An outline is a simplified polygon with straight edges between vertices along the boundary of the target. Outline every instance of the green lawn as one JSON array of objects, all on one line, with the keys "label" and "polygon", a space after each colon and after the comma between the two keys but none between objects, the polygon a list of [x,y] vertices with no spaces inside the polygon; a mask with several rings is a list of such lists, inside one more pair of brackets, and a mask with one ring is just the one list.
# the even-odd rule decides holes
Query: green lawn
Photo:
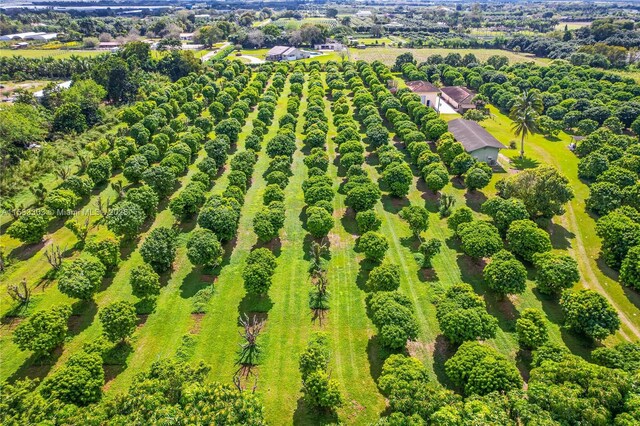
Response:
[{"label": "green lawn", "polygon": [[91,50],[62,50],[26,49],[16,50],[0,49],[0,57],[21,56],[29,58],[34,58],[53,57],[57,59],[61,59],[68,58],[72,56],[78,56],[82,57],[95,56],[106,53],[105,51]]},{"label": "green lawn", "polygon": [[364,49],[349,48],[351,60],[364,60],[370,62],[375,60],[379,60],[390,66],[394,64],[397,56],[406,52],[411,52],[416,60],[419,62],[425,61],[428,57],[437,54],[445,56],[449,53],[458,53],[463,56],[468,53],[473,53],[479,60],[485,62],[490,56],[497,55],[508,56],[510,63],[534,61],[540,65],[550,62],[548,59],[534,57],[533,55],[517,53],[509,51],[497,49],[458,49],[436,48],[425,48],[421,49],[413,48],[377,47],[368,47]]}]

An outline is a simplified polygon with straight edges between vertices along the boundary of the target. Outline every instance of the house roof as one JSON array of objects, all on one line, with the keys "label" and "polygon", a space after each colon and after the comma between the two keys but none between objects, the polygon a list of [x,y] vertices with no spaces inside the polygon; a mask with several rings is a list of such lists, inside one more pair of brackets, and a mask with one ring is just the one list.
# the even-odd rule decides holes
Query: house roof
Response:
[{"label": "house roof", "polygon": [[448,126],[449,130],[457,141],[461,143],[467,152],[472,152],[487,147],[491,147],[501,149],[506,149],[506,147],[475,121],[460,118],[448,122]]},{"label": "house roof", "polygon": [[284,55],[292,52],[296,49],[294,47],[286,46],[275,46],[267,52],[267,56],[278,55]]},{"label": "house roof", "polygon": [[460,86],[448,86],[446,87],[442,87],[441,91],[450,98],[454,100],[457,104],[470,104],[472,100],[475,95],[475,93],[468,89],[464,87]]},{"label": "house roof", "polygon": [[414,92],[421,93],[439,93],[442,91],[431,83],[423,80],[419,80],[417,81],[410,81],[406,83],[407,87]]}]

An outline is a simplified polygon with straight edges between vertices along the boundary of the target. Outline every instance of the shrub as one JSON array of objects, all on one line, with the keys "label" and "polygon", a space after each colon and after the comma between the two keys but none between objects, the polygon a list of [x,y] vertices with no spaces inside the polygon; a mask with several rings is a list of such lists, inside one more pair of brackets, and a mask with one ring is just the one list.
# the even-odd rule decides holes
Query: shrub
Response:
[{"label": "shrub", "polygon": [[398,289],[400,284],[400,269],[398,265],[387,263],[383,263],[375,267],[370,273],[367,283],[367,287],[372,291],[394,291]]},{"label": "shrub", "polygon": [[375,231],[379,230],[382,222],[378,215],[377,215],[373,209],[369,210],[361,211],[356,214],[356,220],[358,228],[360,235],[370,231]]},{"label": "shrub", "polygon": [[564,289],[570,288],[580,280],[577,262],[568,255],[549,252],[542,253],[537,253],[533,255],[533,263],[536,269],[536,278],[537,286],[540,292],[546,294],[558,293]]},{"label": "shrub", "polygon": [[523,310],[516,322],[516,331],[519,343],[521,347],[530,348],[534,349],[546,343],[548,339],[548,332],[546,323],[543,314],[539,310],[529,308]]},{"label": "shrub", "polygon": [[177,236],[174,230],[166,227],[158,227],[151,231],[140,248],[140,253],[144,261],[152,266],[154,270],[160,273],[164,272],[170,269],[175,257],[177,245]]},{"label": "shrub", "polygon": [[215,233],[207,229],[197,229],[192,232],[192,234],[187,244],[187,256],[190,262],[195,265],[201,265],[216,266],[220,261],[223,251],[222,247]]},{"label": "shrub", "polygon": [[552,249],[550,238],[547,232],[541,229],[531,220],[517,220],[512,222],[506,234],[506,239],[508,246],[513,253],[532,263],[534,254],[553,250]]},{"label": "shrub", "polygon": [[579,290],[577,291],[565,290],[560,300],[560,304],[565,317],[565,325],[569,328],[577,332],[596,340],[600,340],[605,338],[619,329],[620,323],[617,312],[602,295],[592,290]]},{"label": "shrub", "polygon": [[26,320],[18,324],[13,334],[12,340],[17,345],[20,350],[28,350],[33,351],[36,356],[40,357],[49,353],[54,349],[63,343],[66,337],[68,328],[68,319],[71,314],[71,308],[67,306],[61,306],[46,310],[42,310],[35,313]]},{"label": "shrub", "polygon": [[70,297],[85,300],[91,299],[99,287],[106,272],[106,268],[96,257],[88,255],[84,255],[74,260],[63,263],[58,281],[58,288],[60,292]]},{"label": "shrub", "polygon": [[384,258],[385,254],[388,249],[388,242],[385,236],[379,233],[372,231],[368,231],[359,238],[357,245],[359,250],[363,252],[366,258],[375,261],[380,261]]}]

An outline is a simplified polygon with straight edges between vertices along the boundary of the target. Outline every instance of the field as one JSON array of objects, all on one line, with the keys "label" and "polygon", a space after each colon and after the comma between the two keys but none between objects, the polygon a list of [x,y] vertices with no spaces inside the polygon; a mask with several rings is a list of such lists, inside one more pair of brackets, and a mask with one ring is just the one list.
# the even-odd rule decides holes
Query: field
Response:
[{"label": "field", "polygon": [[[374,424],[389,407],[377,384],[384,360],[392,353],[408,354],[424,362],[430,380],[455,388],[444,372],[444,364],[457,350],[442,334],[436,315],[437,298],[454,285],[467,282],[486,304],[487,311],[498,320],[497,332],[485,342],[517,366],[525,380],[532,369],[518,342],[514,323],[525,308],[540,309],[548,322],[550,341],[587,360],[595,344],[562,328],[563,317],[557,299],[538,293],[531,265],[524,293],[501,298],[486,286],[480,261],[467,256],[445,220],[438,214],[439,202],[414,166],[407,197],[393,197],[383,182],[380,186],[382,194],[372,208],[382,221],[380,231],[389,243],[386,260],[398,266],[401,293],[411,302],[418,327],[417,337],[395,351],[384,346],[364,299],[372,292],[366,284],[372,265],[357,245],[360,234],[354,212],[341,188],[346,175],[335,137],[338,133],[333,111],[335,101],[329,90],[321,91],[327,127],[325,146],[329,161],[326,172],[334,193],[330,203],[334,225],[322,240],[309,234],[304,184],[310,173],[305,162],[312,150],[305,142],[305,111],[321,108],[310,102],[309,73],[306,72],[300,105],[294,126],[295,144],[288,183],[284,187],[285,221],[276,238],[260,243],[253,224],[262,209],[270,160],[266,143],[276,137],[296,89],[288,78],[276,100],[274,116],[263,137],[244,197],[235,236],[223,244],[224,253],[220,265],[210,268],[192,264],[187,254],[187,243],[200,227],[198,220],[199,205],[193,218],[176,218],[168,207],[194,179],[200,163],[210,154],[201,146],[178,180],[169,199],[161,202],[156,216],[148,218],[135,238],[121,242],[118,266],[104,278],[100,287],[91,300],[75,300],[62,293],[43,253],[55,244],[63,249],[66,262],[79,257],[81,250],[73,233],[63,225],[66,218],[53,219],[42,242],[26,245],[2,232],[0,244],[10,260],[0,285],[0,358],[0,380],[47,377],[103,334],[99,314],[110,303],[121,300],[135,302],[130,281],[132,269],[144,263],[141,247],[159,227],[172,227],[177,233],[177,250],[169,271],[160,274],[161,289],[153,310],[140,315],[134,334],[122,345],[124,361],[105,364],[106,380],[102,390],[108,397],[127,390],[137,374],[148,369],[155,360],[171,357],[210,365],[209,379],[230,384],[238,368],[239,320],[246,314],[259,316],[265,326],[259,337],[262,353],[254,370],[257,394],[264,406],[267,423],[276,425],[345,424]],[[640,339],[640,295],[620,286],[615,273],[598,260],[600,243],[594,232],[595,220],[584,210],[589,188],[577,178],[578,158],[566,149],[572,137],[562,132],[554,141],[537,134],[526,141],[526,161],[519,161],[517,150],[504,150],[501,165],[486,188],[468,193],[459,177],[451,176],[442,192],[454,197],[456,207],[469,206],[476,218],[489,219],[479,211],[481,203],[496,194],[496,182],[508,175],[539,164],[551,164],[567,176],[576,194],[563,215],[555,217],[548,227],[554,253],[568,253],[577,260],[582,280],[574,287],[593,289],[604,295],[618,312],[622,323],[620,330],[603,341],[607,345]],[[74,307],[65,344],[44,361],[21,349],[12,341],[13,332],[26,314],[14,315],[12,303],[5,289],[25,278],[34,292],[27,314],[63,304]],[[314,411],[302,398],[299,356],[314,331],[326,331],[331,355],[328,372],[337,381],[345,403],[334,413]],[[540,60],[501,50],[350,48],[350,60],[381,60],[390,66],[397,55],[410,50],[419,62],[434,54],[473,53],[482,61],[495,54],[507,56],[512,62]],[[326,264],[330,308],[319,319],[309,306],[311,241],[326,241],[329,252]],[[433,268],[422,268],[415,260],[419,241],[398,212],[409,204],[427,208],[430,225],[421,237],[440,239],[443,248],[433,259]],[[268,294],[249,294],[243,284],[243,273],[250,251],[265,247],[276,256],[276,268]],[[252,107],[227,158],[205,193],[207,198],[224,194],[232,184],[233,160],[246,151],[259,109]],[[107,183],[95,187],[79,206],[77,220],[88,219],[92,227],[89,235],[104,236],[109,231],[95,207],[99,198],[119,196]],[[383,181],[379,156],[369,143],[364,127],[354,131],[364,143],[363,173],[376,185]],[[480,124],[507,146],[513,138],[510,119],[491,106],[491,117]],[[411,164],[411,156],[389,122],[380,120],[390,133],[388,142],[398,148],[403,163]],[[125,192],[137,186],[116,169],[108,183],[123,180]],[[355,116],[354,93],[345,90],[349,116]],[[264,59],[268,49],[242,50],[242,54]],[[332,53],[305,61],[341,60],[338,54]],[[331,82],[325,70],[318,74],[326,90]],[[115,126],[107,132],[114,135],[125,129]],[[6,215],[1,222],[4,232],[10,220]],[[210,118],[209,110],[203,109],[200,116]],[[58,184],[51,175],[46,186]],[[460,117],[453,115],[442,118],[449,120]],[[200,92],[192,96],[204,100]],[[183,111],[178,117],[188,121]]]},{"label": "field", "polygon": [[52,57],[59,59],[68,58],[72,56],[81,56],[79,57],[95,56],[106,53],[105,51],[91,50],[38,50],[32,49],[16,50],[0,49],[0,57],[19,56],[23,56],[29,58],[35,58]]},{"label": "field", "polygon": [[393,65],[397,56],[406,52],[411,52],[416,60],[419,62],[425,61],[429,56],[437,54],[445,56],[449,53],[458,53],[462,55],[469,53],[473,53],[481,61],[485,61],[491,56],[496,55],[500,55],[508,57],[511,63],[533,61],[541,65],[549,62],[549,60],[535,57],[527,54],[522,54],[496,49],[457,49],[435,48],[414,49],[404,48],[380,47],[368,47],[365,49],[349,49],[351,59],[370,61],[379,60],[388,65]]},{"label": "field", "polygon": [[558,30],[564,30],[565,26],[566,26],[568,30],[573,30],[577,29],[591,25],[591,22],[585,22],[561,22],[556,25],[555,29]]}]

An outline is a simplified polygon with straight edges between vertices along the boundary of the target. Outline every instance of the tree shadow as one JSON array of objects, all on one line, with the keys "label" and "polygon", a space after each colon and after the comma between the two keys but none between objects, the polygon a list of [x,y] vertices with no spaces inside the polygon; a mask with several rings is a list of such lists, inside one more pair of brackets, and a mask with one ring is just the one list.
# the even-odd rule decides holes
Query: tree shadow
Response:
[{"label": "tree shadow", "polygon": [[15,248],[9,253],[8,257],[18,261],[24,261],[29,259],[39,252],[44,248],[48,241],[48,239],[42,239],[39,243],[25,243]]},{"label": "tree shadow", "polygon": [[436,338],[434,347],[433,358],[433,368],[439,382],[443,385],[453,390],[455,387],[446,374],[445,369],[445,362],[449,359],[456,353],[457,347],[446,339],[445,335],[439,334]]},{"label": "tree shadow", "polygon": [[338,414],[334,411],[320,411],[309,406],[303,398],[298,398],[296,409],[293,414],[293,425],[334,425],[339,424]]},{"label": "tree shadow", "polygon": [[377,264],[373,261],[366,259],[360,260],[360,268],[356,280],[357,287],[365,292],[369,292],[369,289],[367,285],[368,278],[371,271]]},{"label": "tree shadow", "polygon": [[196,227],[197,223],[197,217],[198,216],[194,215],[192,216],[184,219],[177,222],[175,226],[181,233],[187,233],[192,231]]},{"label": "tree shadow", "polygon": [[433,268],[420,268],[417,272],[417,276],[420,282],[437,282],[439,281],[439,277],[437,271]]},{"label": "tree shadow", "polygon": [[68,336],[76,336],[88,328],[93,321],[98,311],[98,307],[95,301],[92,299],[90,300],[82,300],[78,301],[72,305],[72,310],[73,314],[69,317],[67,325],[68,327]]},{"label": "tree shadow", "polygon": [[516,355],[516,366],[525,382],[528,383],[530,376],[532,358],[532,354],[530,350],[520,348]]},{"label": "tree shadow", "polygon": [[267,295],[264,296],[251,294],[247,293],[238,305],[238,309],[239,319],[246,315],[250,317],[254,315],[258,315],[266,320],[268,312],[271,310],[274,304],[270,297]]},{"label": "tree shadow", "polygon": [[561,225],[555,223],[551,223],[547,228],[548,233],[549,232],[552,245],[554,249],[561,249],[566,250],[572,247],[570,239],[571,240],[575,238],[575,234],[567,229]]},{"label": "tree shadow", "polygon": [[487,201],[486,195],[482,192],[477,190],[472,192],[467,191],[464,195],[466,201],[466,205],[474,211],[479,213],[482,204]]},{"label": "tree shadow", "polygon": [[385,361],[391,354],[396,353],[384,347],[381,343],[378,335],[374,335],[369,338],[367,345],[367,353],[369,364],[370,374],[373,379],[377,382],[381,374],[382,368]]},{"label": "tree shadow", "polygon": [[266,248],[270,250],[276,257],[279,257],[281,253],[282,243],[279,235],[271,240],[266,242],[262,242],[258,241],[253,245],[251,250],[254,250],[258,248]]},{"label": "tree shadow", "polygon": [[450,182],[451,184],[455,189],[462,190],[466,189],[463,178],[459,176],[454,176],[450,178]]},{"label": "tree shadow", "polygon": [[619,280],[619,273],[613,269],[609,266],[607,264],[601,253],[600,254],[596,260],[596,263],[601,272],[606,276],[611,279],[617,281]]},{"label": "tree shadow", "polygon": [[438,193],[435,193],[426,187],[426,185],[422,179],[417,179],[417,187],[422,193],[421,197],[425,202],[425,207],[429,212],[433,213],[437,213],[439,210],[439,199],[440,197]]},{"label": "tree shadow", "polygon": [[511,165],[514,169],[518,170],[522,170],[534,168],[539,167],[537,166],[541,163],[537,160],[526,156],[521,159],[519,157],[511,159]]},{"label": "tree shadow", "polygon": [[197,292],[211,284],[206,281],[202,279],[202,267],[197,268],[192,268],[188,275],[184,278],[180,287],[180,294],[181,298],[186,299],[193,297]]},{"label": "tree shadow", "polygon": [[397,214],[403,208],[409,206],[410,204],[409,200],[406,197],[400,198],[387,194],[383,194],[381,198],[382,203],[384,210],[393,214]]},{"label": "tree shadow", "polygon": [[627,286],[623,285],[622,284],[622,289],[629,301],[638,309],[640,309],[640,294],[635,290]]},{"label": "tree shadow", "polygon": [[12,383],[17,380],[26,378],[35,379],[44,379],[49,373],[55,365],[61,356],[63,351],[62,346],[58,346],[50,355],[40,356],[33,354],[23,362],[23,363],[7,380],[7,382]]},{"label": "tree shadow", "polygon": [[104,365],[113,366],[126,366],[128,358],[134,351],[132,345],[128,342],[122,341],[115,344],[111,347],[103,352],[102,357]]},{"label": "tree shadow", "polygon": [[353,209],[347,208],[344,213],[340,220],[343,227],[349,234],[354,235],[359,235],[359,231],[355,217],[357,213]]},{"label": "tree shadow", "polygon": [[156,298],[146,298],[138,300],[134,305],[137,314],[142,315],[148,315],[154,313],[156,308],[157,303],[156,302]]}]

